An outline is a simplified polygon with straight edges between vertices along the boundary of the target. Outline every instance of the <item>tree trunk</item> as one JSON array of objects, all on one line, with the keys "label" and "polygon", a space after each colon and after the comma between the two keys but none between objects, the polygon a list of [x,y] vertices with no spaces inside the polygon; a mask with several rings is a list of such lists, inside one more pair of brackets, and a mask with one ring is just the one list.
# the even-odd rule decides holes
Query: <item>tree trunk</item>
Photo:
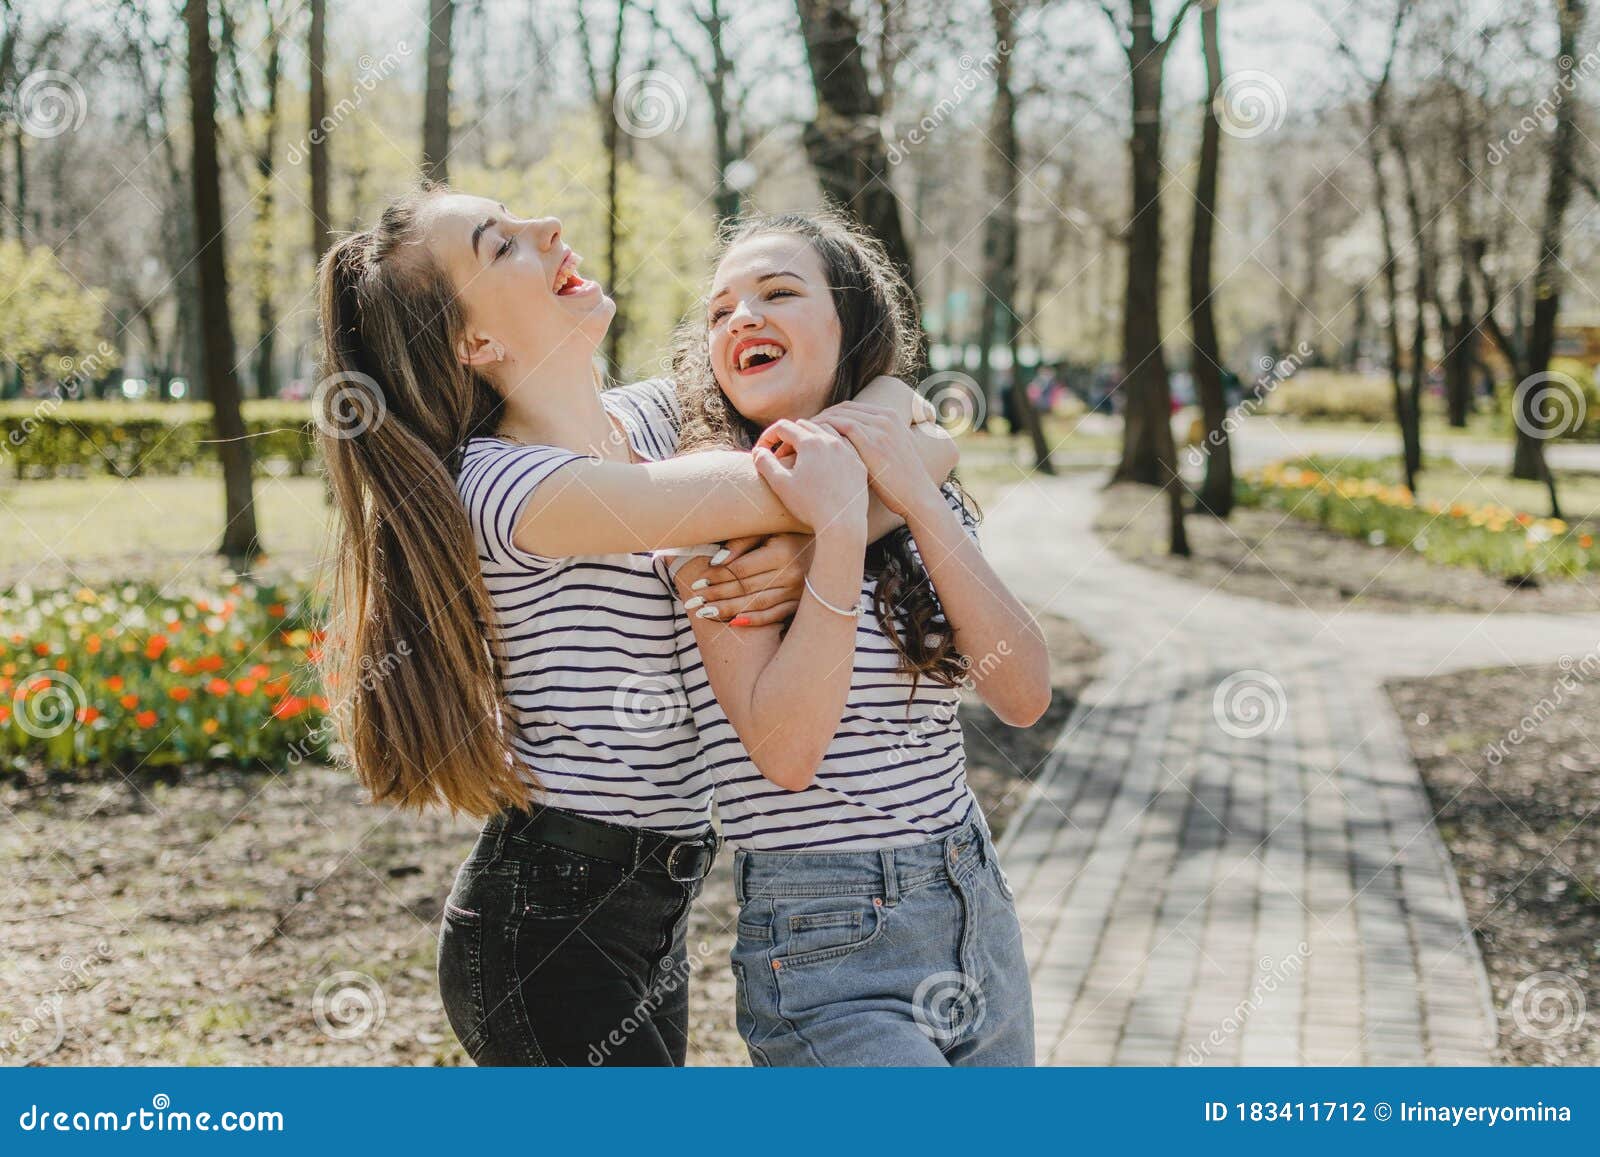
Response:
[{"label": "tree trunk", "polygon": [[796,0],[816,97],[817,118],[804,129],[804,145],[825,195],[852,214],[881,241],[915,294],[916,281],[910,244],[901,222],[898,202],[889,184],[890,167],[881,129],[881,106],[872,90],[861,51],[859,26],[849,0]]},{"label": "tree trunk", "polygon": [[733,68],[724,37],[727,21],[719,0],[710,0],[708,12],[698,18],[707,36],[711,53],[711,69],[706,81],[712,121],[716,175],[714,186],[713,202],[718,218],[723,221],[736,217],[742,209],[742,191],[728,184],[728,169],[741,157],[741,151],[735,145],[731,111],[728,105],[728,84]]},{"label": "tree trunk", "polygon": [[455,0],[429,0],[428,29],[428,49],[426,59],[426,85],[424,111],[422,171],[424,178],[440,182],[448,181],[448,158],[450,150],[450,74],[452,62],[451,40]]},{"label": "tree trunk", "polygon": [[329,163],[326,134],[321,126],[327,115],[325,64],[326,58],[326,0],[310,0],[310,27],[308,37],[309,79],[309,116],[308,149],[313,261],[318,264],[332,244],[329,190]]},{"label": "tree trunk", "polygon": [[1020,323],[1016,311],[1018,248],[1017,194],[1019,145],[1016,124],[1016,98],[1011,84],[1010,47],[1013,42],[1014,0],[990,0],[996,43],[995,92],[990,139],[990,177],[992,208],[986,222],[984,246],[986,293],[985,298],[991,331],[996,320],[1005,325],[1012,363],[1011,395],[1014,433],[1025,433],[1032,444],[1036,469],[1046,474],[1054,474],[1049,445],[1045,438],[1039,413],[1028,397],[1018,356]]},{"label": "tree trunk", "polygon": [[1384,97],[1387,81],[1386,77],[1373,92],[1370,107],[1371,122],[1367,138],[1368,158],[1374,181],[1374,192],[1384,256],[1382,274],[1388,313],[1386,336],[1391,371],[1395,412],[1402,438],[1402,455],[1407,487],[1416,493],[1415,463],[1420,460],[1420,447],[1415,428],[1415,418],[1407,392],[1401,383],[1401,346],[1398,310],[1398,274],[1393,229],[1388,203],[1388,185],[1382,162],[1382,150],[1379,138],[1384,118]]},{"label": "tree trunk", "polygon": [[260,553],[254,512],[250,449],[241,412],[239,384],[235,369],[236,353],[228,306],[224,229],[217,144],[215,59],[210,42],[208,0],[185,0],[193,160],[192,178],[200,308],[202,377],[213,407],[213,424],[225,486],[226,522],[219,552],[237,563],[246,562]]},{"label": "tree trunk", "polygon": [[1229,435],[1226,425],[1227,410],[1221,370],[1221,358],[1212,302],[1214,288],[1212,273],[1213,238],[1220,158],[1220,126],[1215,104],[1222,82],[1217,5],[1207,5],[1201,11],[1201,31],[1207,83],[1191,242],[1189,282],[1193,332],[1192,374],[1206,432],[1204,481],[1195,501],[1198,509],[1224,519],[1232,510],[1234,484]]},{"label": "tree trunk", "polygon": [[276,26],[269,37],[264,74],[267,99],[262,138],[256,157],[257,174],[262,184],[256,200],[256,255],[258,263],[255,288],[257,307],[258,335],[254,373],[257,396],[272,397],[277,394],[274,367],[276,329],[276,314],[273,290],[275,221],[274,216],[274,160],[280,117],[280,91],[281,35]]},{"label": "tree trunk", "polygon": [[620,86],[626,17],[631,0],[618,0],[610,60],[608,90],[600,110],[607,161],[607,253],[608,271],[614,296],[619,303],[606,336],[606,358],[612,374],[620,374],[622,341],[626,326],[626,314],[621,304],[625,299],[621,293],[621,208],[619,204],[619,178],[626,141],[621,132],[621,118],[615,113],[614,104]]}]

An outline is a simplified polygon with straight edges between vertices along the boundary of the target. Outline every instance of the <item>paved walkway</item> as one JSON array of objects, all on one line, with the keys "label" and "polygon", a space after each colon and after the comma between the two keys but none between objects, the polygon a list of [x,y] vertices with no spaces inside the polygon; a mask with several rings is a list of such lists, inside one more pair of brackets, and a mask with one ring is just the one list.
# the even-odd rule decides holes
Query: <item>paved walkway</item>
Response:
[{"label": "paved walkway", "polygon": [[1465,667],[1551,661],[1600,641],[1600,616],[1323,614],[1219,593],[1121,561],[1089,531],[1101,478],[1026,481],[989,505],[983,534],[988,555],[1029,604],[1075,620],[1105,649],[1102,672],[1084,695],[1003,843],[1034,974],[1040,1062],[1059,1064],[1480,1064],[1489,1062],[1496,1028],[1487,980],[1423,787],[1380,681]]}]

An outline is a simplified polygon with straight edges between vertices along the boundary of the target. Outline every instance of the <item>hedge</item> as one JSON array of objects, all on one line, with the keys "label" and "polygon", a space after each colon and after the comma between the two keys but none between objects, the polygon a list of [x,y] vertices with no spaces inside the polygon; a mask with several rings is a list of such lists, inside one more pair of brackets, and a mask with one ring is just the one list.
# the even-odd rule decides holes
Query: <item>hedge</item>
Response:
[{"label": "hedge", "polygon": [[[217,461],[210,405],[203,403],[131,403],[26,399],[0,403],[0,457],[8,459],[11,472],[19,479],[102,472],[126,478],[145,474],[179,474],[215,467]],[[266,399],[245,401],[243,411],[257,473],[274,464],[300,475],[317,458],[309,403]]]}]

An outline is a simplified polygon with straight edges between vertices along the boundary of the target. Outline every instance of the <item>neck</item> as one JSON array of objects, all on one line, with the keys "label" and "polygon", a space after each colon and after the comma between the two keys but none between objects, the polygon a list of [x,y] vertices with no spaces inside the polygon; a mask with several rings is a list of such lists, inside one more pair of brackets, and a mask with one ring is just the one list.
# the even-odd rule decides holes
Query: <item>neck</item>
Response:
[{"label": "neck", "polygon": [[629,453],[626,442],[617,438],[613,424],[601,403],[590,349],[558,350],[541,359],[537,367],[519,375],[514,363],[503,377],[511,380],[502,386],[505,409],[497,432],[519,441],[560,447],[610,460],[628,461]]}]

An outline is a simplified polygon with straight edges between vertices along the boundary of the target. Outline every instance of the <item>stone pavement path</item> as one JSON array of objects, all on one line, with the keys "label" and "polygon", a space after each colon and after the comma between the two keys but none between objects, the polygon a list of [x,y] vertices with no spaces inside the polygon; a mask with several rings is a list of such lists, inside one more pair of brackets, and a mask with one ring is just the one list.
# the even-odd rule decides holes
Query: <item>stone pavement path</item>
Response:
[{"label": "stone pavement path", "polygon": [[1030,605],[1076,620],[1106,651],[1100,675],[1086,692],[1002,843],[1033,970],[1041,1064],[1488,1064],[1496,1028],[1488,983],[1424,789],[1380,681],[1467,667],[1553,661],[1600,641],[1600,616],[1321,614],[1216,592],[1121,561],[1090,532],[1101,476],[1023,482],[987,506],[985,552]]}]

